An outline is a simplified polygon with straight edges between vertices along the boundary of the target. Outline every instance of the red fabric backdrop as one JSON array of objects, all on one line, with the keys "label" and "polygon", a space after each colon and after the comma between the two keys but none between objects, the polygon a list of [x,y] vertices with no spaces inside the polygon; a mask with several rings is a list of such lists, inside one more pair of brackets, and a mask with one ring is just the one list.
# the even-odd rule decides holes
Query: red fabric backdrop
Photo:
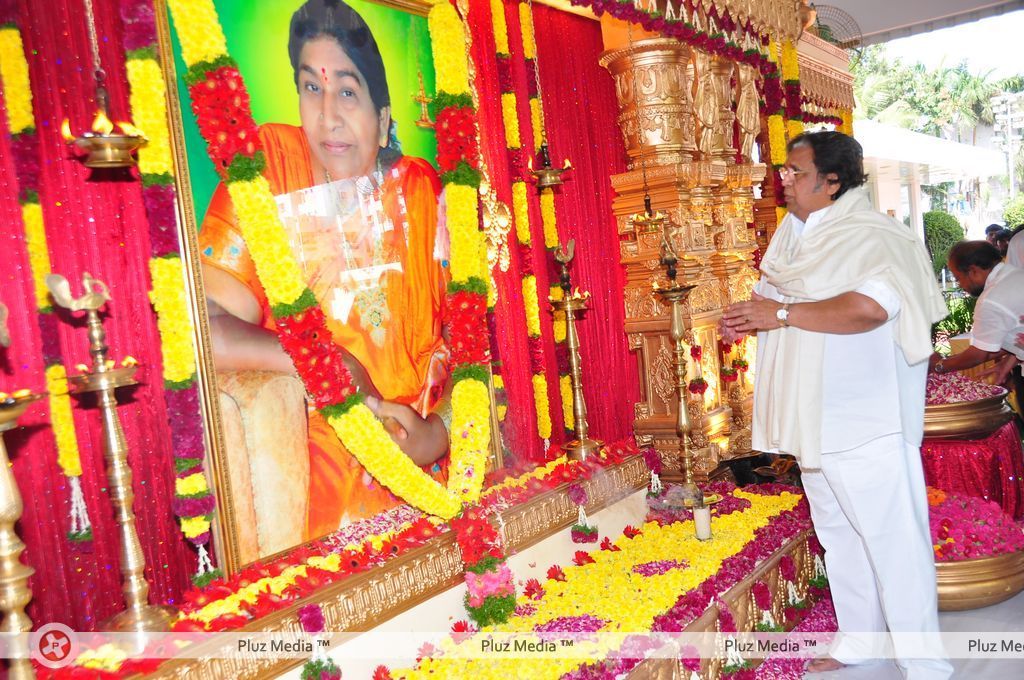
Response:
[{"label": "red fabric backdrop", "polygon": [[[159,335],[147,297],[149,243],[140,185],[131,174],[95,175],[76,161],[60,137],[60,121],[69,116],[75,130],[87,128],[95,110],[84,5],[70,0],[54,0],[41,9],[39,4],[18,0],[17,18],[28,56],[41,160],[40,199],[44,211],[52,270],[68,277],[76,294],[80,294],[82,273],[87,271],[108,284],[113,298],[104,317],[114,358],[134,355],[145,367],[140,376],[142,386],[120,394],[124,403],[119,412],[131,452],[138,530],[147,561],[151,600],[175,603],[195,568],[195,556],[179,531],[171,509],[174,480],[168,427],[162,388]],[[82,485],[95,533],[92,554],[73,551],[64,536],[68,528],[69,490],[57,464],[46,404],[34,405],[22,422],[27,426],[6,435],[25,504],[20,530],[28,547],[22,558],[37,570],[30,583],[34,597],[29,612],[37,626],[56,620],[85,631],[123,607],[119,568],[119,541],[108,494],[98,410],[73,404],[83,470]],[[2,299],[10,307],[13,342],[0,376],[0,390],[26,386],[39,390],[45,386],[34,303],[7,134],[0,142],[0,196]],[[129,117],[119,14],[114,0],[94,0],[102,61],[107,71],[114,120]],[[84,322],[62,315],[60,342],[67,367],[89,361]]]},{"label": "red fabric backdrop", "polygon": [[[161,376],[159,337],[147,296],[149,245],[140,185],[131,174],[92,174],[75,159],[60,137],[59,122],[69,117],[75,130],[87,127],[95,109],[84,6],[76,0],[53,0],[43,10],[28,0],[0,0],[0,5],[14,8],[28,53],[41,160],[40,198],[46,221],[52,271],[68,276],[77,294],[85,270],[109,284],[113,300],[106,313],[107,338],[116,359],[130,354],[142,362],[141,386],[125,394],[119,411],[131,452],[138,529],[148,565],[151,600],[175,604],[195,567],[195,555],[180,533],[171,510],[174,477]],[[544,7],[535,7],[540,69],[550,144],[556,161],[569,156],[576,167],[556,197],[562,239],[576,238],[578,246],[573,271],[574,284],[593,293],[592,310],[579,325],[592,435],[611,441],[629,434],[639,391],[635,360],[629,355],[623,330],[623,284],[608,176],[626,168],[611,79],[596,63],[602,48],[599,24]],[[64,535],[68,527],[69,489],[58,466],[45,402],[33,406],[22,422],[26,426],[5,436],[26,506],[19,529],[28,547],[22,558],[36,569],[30,613],[36,625],[57,620],[80,630],[92,629],[123,606],[119,569],[119,540],[108,495],[97,410],[73,405],[83,470],[82,484],[95,533],[92,553],[72,551]],[[41,347],[8,137],[0,134],[0,297],[11,309],[12,348],[0,354],[0,390],[44,387]],[[509,398],[508,443],[518,454],[536,458],[544,453],[536,436],[517,256],[513,245],[513,268],[499,279],[503,289],[497,319]],[[488,133],[502,128],[488,2],[473,0],[473,12],[483,14],[473,31],[481,106],[484,149],[501,199],[511,205],[511,179],[502,135]],[[93,0],[115,120],[128,117],[120,22],[116,0]],[[65,315],[60,327],[60,344],[68,367],[88,361],[84,324]],[[542,313],[553,411],[559,408],[549,313]],[[541,290],[547,290],[547,256],[537,230],[533,254]],[[525,102],[525,71],[518,67],[517,85]],[[518,55],[521,49],[517,27],[511,41]]]},{"label": "red fabric backdrop", "polygon": [[[603,46],[598,22],[535,4],[534,19],[547,136],[555,165],[568,156],[575,168],[556,192],[556,208],[562,241],[577,240],[577,254],[572,267],[573,284],[593,294],[591,309],[578,327],[583,347],[581,354],[591,435],[609,441],[632,434],[633,404],[640,398],[636,360],[629,353],[624,332],[624,273],[620,264],[617,228],[610,208],[612,195],[609,176],[626,170],[626,154],[615,119],[618,113],[612,78],[597,62]],[[517,454],[536,458],[542,454],[537,436],[520,285],[522,271],[514,234],[510,234],[512,264],[508,272],[495,272],[501,294],[496,310],[497,338],[509,405],[504,434],[507,445]],[[476,0],[471,5],[470,23],[479,92],[482,149],[500,199],[511,206],[512,169],[509,164],[501,118],[500,89],[488,1]],[[519,123],[523,142],[532,147],[529,116],[524,115],[529,86],[523,60],[518,20],[514,3],[506,14],[517,98],[521,99]],[[541,317],[552,411],[558,413],[557,369],[551,332],[551,316],[543,306]],[[548,290],[548,260],[539,229],[534,230],[532,257],[540,291]],[[540,225],[536,202],[531,200],[532,222]]]},{"label": "red fabric backdrop", "polygon": [[592,435],[610,441],[633,435],[634,404],[640,397],[637,359],[629,352],[624,329],[624,269],[620,263],[619,239],[611,205],[613,194],[609,176],[626,171],[626,155],[622,136],[616,121],[618,110],[612,77],[597,63],[603,47],[599,22],[534,4],[534,18],[543,103],[553,163],[559,164],[565,156],[571,159],[573,168],[555,201],[562,239],[576,239],[578,254],[572,266],[573,284],[592,293],[590,310],[578,327],[582,347],[581,356],[584,373],[584,389]]}]

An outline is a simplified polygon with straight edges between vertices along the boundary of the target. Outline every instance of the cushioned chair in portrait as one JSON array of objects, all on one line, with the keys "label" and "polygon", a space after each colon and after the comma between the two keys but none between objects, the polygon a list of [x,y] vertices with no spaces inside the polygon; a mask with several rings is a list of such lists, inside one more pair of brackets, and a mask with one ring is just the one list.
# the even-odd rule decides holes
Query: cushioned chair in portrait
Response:
[{"label": "cushioned chair in portrait", "polygon": [[230,491],[228,500],[233,506],[241,563],[247,563],[297,545],[303,538],[307,513],[310,471],[308,447],[306,394],[302,383],[296,376],[264,371],[221,371],[217,376]]}]

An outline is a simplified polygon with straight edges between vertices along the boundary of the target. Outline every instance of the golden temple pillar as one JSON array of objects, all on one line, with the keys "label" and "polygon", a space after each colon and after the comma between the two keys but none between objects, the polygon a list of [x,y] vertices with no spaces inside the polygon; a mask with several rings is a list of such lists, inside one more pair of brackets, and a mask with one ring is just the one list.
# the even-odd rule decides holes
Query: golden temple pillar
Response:
[{"label": "golden temple pillar", "polygon": [[[667,237],[680,259],[680,277],[696,286],[685,304],[686,343],[702,347],[699,373],[709,386],[703,397],[692,396],[689,411],[695,479],[704,481],[717,469],[722,445],[733,455],[749,452],[749,423],[741,417],[734,422],[730,401],[737,407],[749,398],[725,394],[720,379],[717,325],[723,308],[734,300],[748,299],[757,274],[749,265],[756,244],[747,223],[753,221],[753,187],[763,179],[766,167],[748,161],[737,164],[732,132],[743,98],[744,79],[737,75],[736,63],[711,56],[677,40],[648,33],[605,15],[601,20],[606,50],[599,61],[614,78],[620,114],[618,120],[630,162],[630,170],[610,178],[616,195],[612,207],[618,223],[621,257],[626,272],[625,327],[631,349],[636,353],[641,379],[641,401],[635,404],[634,431],[641,445],[653,445],[660,453],[669,479],[679,474],[678,443],[675,432],[676,396],[669,310],[652,293],[652,282],[666,279],[660,263],[662,239]],[[671,223],[663,233],[632,224],[631,216],[644,210],[645,192],[651,199],[653,209],[667,214]],[[697,377],[699,368],[691,362],[690,379]],[[736,435],[736,448],[724,441]]]}]

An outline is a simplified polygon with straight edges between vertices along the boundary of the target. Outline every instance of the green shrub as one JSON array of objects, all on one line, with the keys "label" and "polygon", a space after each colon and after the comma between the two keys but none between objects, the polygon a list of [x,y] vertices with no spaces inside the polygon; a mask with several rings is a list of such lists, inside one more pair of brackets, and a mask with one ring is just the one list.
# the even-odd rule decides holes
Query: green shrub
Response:
[{"label": "green shrub", "polygon": [[1024,193],[1019,193],[1006,205],[1003,216],[1005,225],[1011,229],[1024,224]]},{"label": "green shrub", "polygon": [[945,301],[949,313],[947,317],[933,325],[932,331],[933,343],[951,337],[963,334],[972,329],[974,313],[977,298],[972,296],[960,297],[947,296]]},{"label": "green shrub", "polygon": [[956,218],[948,213],[940,211],[930,211],[923,214],[926,239],[926,244],[931,255],[934,272],[938,276],[945,266],[949,250],[958,241],[964,239],[964,231]]}]

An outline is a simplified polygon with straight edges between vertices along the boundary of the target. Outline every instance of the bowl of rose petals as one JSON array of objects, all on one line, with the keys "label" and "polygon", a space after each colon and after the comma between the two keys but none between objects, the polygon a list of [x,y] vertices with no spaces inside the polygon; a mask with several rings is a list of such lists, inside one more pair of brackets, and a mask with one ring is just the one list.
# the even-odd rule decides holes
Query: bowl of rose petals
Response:
[{"label": "bowl of rose petals", "polygon": [[924,437],[935,439],[977,439],[989,436],[1012,419],[1013,413],[1006,401],[1007,389],[975,381],[958,373],[940,374],[929,373],[927,381],[926,402],[924,425]]},{"label": "bowl of rose petals", "polygon": [[939,609],[945,611],[972,609],[991,605],[1010,598],[1024,589],[1024,530],[994,502],[961,494],[951,493],[928,487],[929,520],[936,566]]}]

